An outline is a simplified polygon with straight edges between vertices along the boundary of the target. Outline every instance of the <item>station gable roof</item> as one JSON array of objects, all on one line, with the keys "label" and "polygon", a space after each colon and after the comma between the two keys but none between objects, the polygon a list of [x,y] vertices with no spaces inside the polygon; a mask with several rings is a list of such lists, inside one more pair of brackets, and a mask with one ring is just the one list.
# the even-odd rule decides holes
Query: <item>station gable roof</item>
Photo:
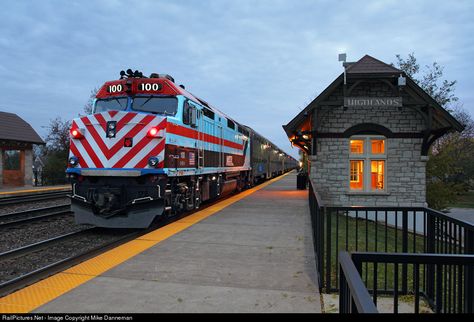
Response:
[{"label": "station gable roof", "polygon": [[[402,71],[371,56],[366,55],[358,61],[350,63],[345,63],[346,69],[346,77],[349,79],[372,78],[372,79],[403,76],[406,77],[406,87],[408,87],[418,96],[423,100],[425,104],[431,106],[435,111],[434,115],[439,123],[452,130],[462,131],[464,126],[460,123],[434,99],[427,93],[413,80]],[[288,124],[282,125],[289,138],[299,131],[307,131],[311,126],[309,123],[310,116],[315,108],[322,103],[324,104],[325,99],[344,83],[344,73],[342,73],[306,107],[295,117]]]},{"label": "station gable roof", "polygon": [[45,144],[41,138],[31,126],[30,124],[29,124],[17,115],[12,113],[4,112],[0,112],[0,140],[6,140],[24,142],[36,144]]},{"label": "station gable roof", "polygon": [[363,73],[365,74],[370,73],[402,73],[402,71],[398,69],[375,58],[368,55],[366,55],[358,61],[354,63],[350,63],[345,72],[352,74]]}]

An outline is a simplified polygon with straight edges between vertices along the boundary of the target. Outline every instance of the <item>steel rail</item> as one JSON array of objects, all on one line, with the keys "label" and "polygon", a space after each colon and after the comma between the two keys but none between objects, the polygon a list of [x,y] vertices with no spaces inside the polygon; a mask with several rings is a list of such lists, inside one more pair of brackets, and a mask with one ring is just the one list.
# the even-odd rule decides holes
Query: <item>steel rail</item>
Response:
[{"label": "steel rail", "polygon": [[21,218],[36,214],[37,213],[48,212],[52,212],[68,210],[70,208],[70,204],[65,204],[61,205],[46,207],[31,209],[24,210],[12,212],[0,215],[0,224],[6,220],[9,220],[16,217],[20,217]]},{"label": "steel rail", "polygon": [[54,199],[64,197],[66,197],[72,192],[69,190],[65,191],[58,191],[50,192],[38,193],[23,195],[19,195],[3,197],[0,197],[0,206],[15,204],[25,202],[41,201],[46,200]]},{"label": "steel rail", "polygon": [[13,226],[20,225],[33,222],[40,220],[46,219],[59,216],[72,214],[73,213],[69,210],[65,210],[61,211],[55,212],[41,215],[33,216],[26,218],[22,218],[17,220],[13,220],[5,222],[1,222],[0,225],[0,229]]},{"label": "steel rail", "polygon": [[41,241],[24,246],[0,253],[0,261],[4,261],[13,258],[37,251],[51,245],[52,244],[60,242],[72,237],[82,234],[85,232],[89,232],[96,228],[91,227],[85,229],[69,233],[54,237]]}]

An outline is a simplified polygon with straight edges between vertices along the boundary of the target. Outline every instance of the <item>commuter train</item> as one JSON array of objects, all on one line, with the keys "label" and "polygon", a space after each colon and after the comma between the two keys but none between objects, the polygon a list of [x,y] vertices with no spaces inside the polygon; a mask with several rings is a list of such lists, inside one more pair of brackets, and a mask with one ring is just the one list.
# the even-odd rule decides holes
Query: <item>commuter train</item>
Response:
[{"label": "commuter train", "polygon": [[120,72],[120,80],[106,82],[97,92],[92,114],[74,119],[70,131],[70,149],[67,172],[72,184],[71,205],[77,223],[113,228],[147,228],[157,216],[171,216],[198,208],[201,203],[249,187],[260,181],[279,175],[297,167],[297,161],[252,129],[237,122],[201,99],[186,91],[183,85],[177,86],[171,76],[154,73],[145,78],[141,72],[129,70]]}]

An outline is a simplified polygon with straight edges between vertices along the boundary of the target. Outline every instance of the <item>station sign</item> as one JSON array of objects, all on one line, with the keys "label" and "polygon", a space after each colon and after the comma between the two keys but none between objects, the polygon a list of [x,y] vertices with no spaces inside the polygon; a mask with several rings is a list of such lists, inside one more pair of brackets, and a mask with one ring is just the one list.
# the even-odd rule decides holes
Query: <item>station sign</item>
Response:
[{"label": "station sign", "polygon": [[354,107],[375,106],[399,107],[402,107],[402,97],[344,97],[344,107]]}]

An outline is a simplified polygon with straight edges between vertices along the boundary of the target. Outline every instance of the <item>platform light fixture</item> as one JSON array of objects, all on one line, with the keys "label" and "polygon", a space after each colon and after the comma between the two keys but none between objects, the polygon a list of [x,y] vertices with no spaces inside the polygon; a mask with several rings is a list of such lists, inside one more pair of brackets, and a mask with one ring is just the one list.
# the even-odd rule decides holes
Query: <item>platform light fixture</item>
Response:
[{"label": "platform light fixture", "polygon": [[348,84],[347,83],[346,70],[346,61],[347,57],[346,53],[340,53],[338,57],[338,61],[342,62],[343,63],[344,71],[344,85]]}]

